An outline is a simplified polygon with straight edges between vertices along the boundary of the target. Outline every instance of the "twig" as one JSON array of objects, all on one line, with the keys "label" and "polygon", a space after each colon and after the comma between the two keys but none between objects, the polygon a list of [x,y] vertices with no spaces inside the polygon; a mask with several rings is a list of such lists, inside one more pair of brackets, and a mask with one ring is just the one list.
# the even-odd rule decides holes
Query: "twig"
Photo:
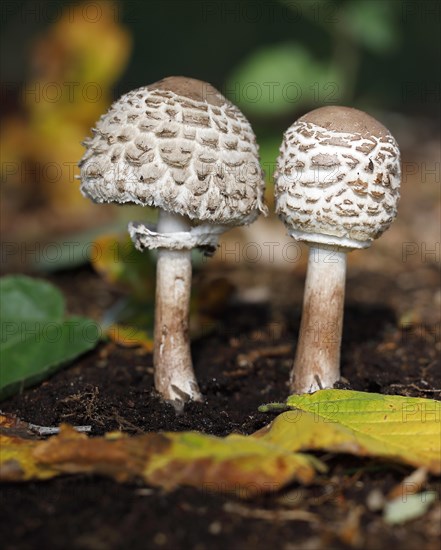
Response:
[{"label": "twig", "polygon": [[[45,436],[58,434],[60,431],[60,427],[53,427],[41,426],[30,423],[28,425],[29,429],[34,432],[41,436]],[[81,433],[88,433],[92,431],[92,426],[88,425],[83,426],[72,426],[75,430]]]},{"label": "twig", "polygon": [[236,514],[246,518],[251,518],[260,519],[268,521],[273,521],[277,520],[286,521],[295,521],[318,522],[318,517],[314,514],[310,512],[302,510],[268,510],[260,508],[253,509],[234,502],[227,502],[224,506],[224,512]]}]

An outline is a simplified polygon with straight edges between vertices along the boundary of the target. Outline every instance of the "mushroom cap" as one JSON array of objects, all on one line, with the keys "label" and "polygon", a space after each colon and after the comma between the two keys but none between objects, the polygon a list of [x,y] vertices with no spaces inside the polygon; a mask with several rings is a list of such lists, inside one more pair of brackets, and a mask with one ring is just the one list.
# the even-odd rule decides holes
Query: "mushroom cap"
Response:
[{"label": "mushroom cap", "polygon": [[81,169],[81,190],[83,195],[97,202],[135,203],[144,206],[155,206],[168,212],[186,216],[195,221],[208,221],[225,225],[239,225],[252,222],[265,208],[263,204],[264,183],[255,136],[249,123],[240,110],[208,83],[184,77],[169,77],[158,82],[129,92],[116,101],[100,119],[93,130],[93,137],[84,142],[86,151],[79,165]]},{"label": "mushroom cap", "polygon": [[315,110],[300,118],[285,132],[275,174],[276,211],[294,238],[301,241],[350,249],[367,247],[388,228],[396,216],[401,175],[399,148],[394,138],[387,129],[372,117],[361,111],[351,108],[336,106],[327,106]]}]

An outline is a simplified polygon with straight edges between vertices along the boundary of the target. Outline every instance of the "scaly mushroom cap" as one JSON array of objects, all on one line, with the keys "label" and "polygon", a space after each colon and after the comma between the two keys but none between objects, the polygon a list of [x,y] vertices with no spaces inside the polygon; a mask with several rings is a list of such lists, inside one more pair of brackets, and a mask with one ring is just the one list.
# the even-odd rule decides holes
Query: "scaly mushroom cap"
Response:
[{"label": "scaly mushroom cap", "polygon": [[275,181],[276,211],[289,229],[292,236],[297,240],[351,249],[367,247],[388,228],[396,216],[400,182],[400,153],[397,143],[388,130],[377,121],[365,113],[351,108],[335,106],[327,106],[308,113],[293,124],[285,133],[278,160]]},{"label": "scaly mushroom cap", "polygon": [[84,143],[87,150],[81,161],[81,192],[95,202],[135,203],[145,206],[154,206],[170,212],[187,216],[194,221],[207,221],[228,225],[239,225],[252,222],[263,209],[264,184],[255,136],[249,123],[241,112],[208,83],[184,77],[169,77],[149,86],[143,87],[123,95],[98,122],[91,138]]}]

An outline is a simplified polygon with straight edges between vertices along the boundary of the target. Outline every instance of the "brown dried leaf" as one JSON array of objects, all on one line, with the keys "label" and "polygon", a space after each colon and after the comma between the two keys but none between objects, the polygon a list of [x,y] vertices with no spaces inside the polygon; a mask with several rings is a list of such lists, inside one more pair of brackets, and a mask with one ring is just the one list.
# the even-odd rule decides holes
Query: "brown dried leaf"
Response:
[{"label": "brown dried leaf", "polygon": [[[324,466],[316,459],[304,454],[293,453],[251,437],[232,434],[224,439],[195,432],[163,433],[152,433],[131,437],[118,432],[110,433],[103,437],[90,438],[63,424],[59,435],[44,440],[27,440],[19,436],[2,435],[2,446],[0,456],[0,481],[14,481],[32,479],[43,479],[64,473],[85,473],[105,475],[122,482],[141,478],[149,484],[171,490],[179,486],[193,486],[204,490],[233,493],[245,498],[266,492],[276,491],[293,480],[305,484],[313,481],[317,469],[324,471]],[[6,426],[4,432],[9,432]]]}]

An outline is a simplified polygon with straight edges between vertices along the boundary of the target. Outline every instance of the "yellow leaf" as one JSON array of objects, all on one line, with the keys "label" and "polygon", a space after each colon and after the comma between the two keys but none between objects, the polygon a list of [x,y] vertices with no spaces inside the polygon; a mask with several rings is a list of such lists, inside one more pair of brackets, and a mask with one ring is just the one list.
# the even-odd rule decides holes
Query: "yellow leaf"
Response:
[{"label": "yellow leaf", "polygon": [[132,40],[129,31],[118,23],[118,4],[111,1],[98,0],[92,3],[82,2],[66,7],[57,21],[46,30],[32,45],[32,57],[31,62],[37,77],[24,84],[21,95],[21,115],[6,118],[7,128],[18,126],[16,131],[1,132],[0,139],[1,150],[6,152],[9,168],[13,173],[8,175],[8,181],[15,186],[22,184],[23,174],[21,170],[13,170],[14,166],[22,166],[27,162],[35,175],[31,180],[32,196],[44,197],[56,212],[62,212],[64,217],[84,211],[92,211],[92,205],[81,196],[75,176],[79,173],[77,165],[85,149],[80,145],[99,117],[110,105],[112,98],[111,88],[124,70],[130,55]]},{"label": "yellow leaf", "polygon": [[143,347],[148,352],[153,352],[153,340],[151,332],[150,333],[146,330],[142,330],[132,326],[126,326],[119,324],[113,324],[107,329],[106,333],[112,341],[123,347]]},{"label": "yellow leaf", "polygon": [[0,414],[0,481],[10,481],[8,482],[23,481],[33,479],[47,479],[58,475],[57,471],[48,466],[36,463],[32,453],[39,442],[38,438],[27,428],[27,424],[17,419]]},{"label": "yellow leaf", "polygon": [[[243,498],[277,490],[295,480],[306,485],[313,480],[316,471],[325,471],[324,465],[313,457],[303,454],[296,454],[274,446],[270,443],[247,436],[233,435],[221,438],[194,432],[164,433],[151,433],[130,437],[115,431],[103,437],[90,438],[65,425],[61,427],[60,434],[45,440],[25,439],[26,434],[14,435],[6,422],[3,429],[0,459],[0,481],[21,481],[31,479],[45,479],[59,474],[89,473],[109,476],[120,482],[141,479],[150,484],[170,490],[180,486],[193,486],[204,490],[233,493]],[[20,473],[11,476],[11,470]]]},{"label": "yellow leaf", "polygon": [[294,480],[307,484],[314,480],[315,469],[324,471],[324,465],[312,457],[304,454],[287,452],[266,442],[256,440],[248,436],[229,435],[225,439],[194,432],[164,434],[171,444],[169,452],[154,455],[145,467],[144,476],[149,483],[171,489],[183,485],[189,485],[212,491],[232,493],[245,498],[268,492],[275,492]]},{"label": "yellow leaf", "polygon": [[253,436],[291,451],[306,450],[325,450],[337,452],[345,452],[361,456],[372,456],[420,467],[425,467],[434,474],[441,474],[441,403],[430,399],[403,397],[343,390],[322,390],[315,393],[289,397],[286,404],[294,410],[282,414],[274,420],[271,425],[258,432]]}]

